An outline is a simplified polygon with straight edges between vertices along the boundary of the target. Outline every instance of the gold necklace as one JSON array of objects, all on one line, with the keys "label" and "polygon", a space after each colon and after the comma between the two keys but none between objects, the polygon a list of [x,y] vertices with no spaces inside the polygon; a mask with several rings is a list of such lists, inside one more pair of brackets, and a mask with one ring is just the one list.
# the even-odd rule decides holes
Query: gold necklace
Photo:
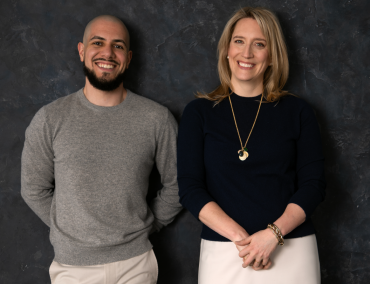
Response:
[{"label": "gold necklace", "polygon": [[239,138],[241,146],[241,150],[238,151],[239,158],[242,162],[243,161],[247,159],[249,155],[248,150],[246,147],[246,146],[251,135],[253,129],[255,125],[257,118],[259,114],[260,109],[263,97],[263,95],[261,95],[261,98],[258,110],[253,125],[251,129],[248,137],[244,146],[244,148],[242,142],[238,128],[234,112],[230,96],[233,92],[228,96],[229,100],[232,111],[235,124]]}]

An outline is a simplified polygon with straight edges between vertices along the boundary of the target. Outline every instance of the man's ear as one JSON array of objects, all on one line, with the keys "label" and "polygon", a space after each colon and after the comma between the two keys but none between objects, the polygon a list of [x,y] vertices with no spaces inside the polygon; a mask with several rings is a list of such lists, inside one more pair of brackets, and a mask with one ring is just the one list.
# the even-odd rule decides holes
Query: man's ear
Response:
[{"label": "man's ear", "polygon": [[130,63],[132,58],[132,51],[130,50],[127,55],[127,62],[126,69],[128,69]]},{"label": "man's ear", "polygon": [[84,44],[81,42],[79,42],[78,45],[78,50],[81,62],[85,61],[84,60]]}]

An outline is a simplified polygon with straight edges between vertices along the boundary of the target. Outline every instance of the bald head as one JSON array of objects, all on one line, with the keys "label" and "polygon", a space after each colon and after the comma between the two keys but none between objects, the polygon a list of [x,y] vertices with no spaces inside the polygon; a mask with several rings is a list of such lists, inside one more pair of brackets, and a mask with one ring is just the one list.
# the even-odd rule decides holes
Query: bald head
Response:
[{"label": "bald head", "polygon": [[129,33],[125,25],[121,20],[114,16],[108,15],[102,15],[95,18],[88,23],[85,29],[83,39],[83,44],[86,45],[90,39],[91,37],[91,31],[93,30],[92,27],[99,25],[104,25],[104,22],[109,23],[114,23],[118,25],[123,29],[125,36],[125,40],[128,50],[130,49],[130,38]]}]

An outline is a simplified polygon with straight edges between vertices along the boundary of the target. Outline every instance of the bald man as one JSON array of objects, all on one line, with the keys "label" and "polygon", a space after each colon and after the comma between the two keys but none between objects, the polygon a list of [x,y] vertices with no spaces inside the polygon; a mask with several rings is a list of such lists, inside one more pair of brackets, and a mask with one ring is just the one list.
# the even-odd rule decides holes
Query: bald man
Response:
[{"label": "bald man", "polygon": [[[176,155],[177,123],[168,109],[150,100],[135,94],[123,86],[122,77],[132,58],[129,34],[124,24],[116,17],[105,15],[93,19],[86,27],[82,43],[77,44],[86,79],[84,88],[43,107],[38,111],[26,131],[26,137],[22,157],[21,193],[25,201],[50,229],[50,239],[55,251],[55,257],[49,270],[52,284],[102,283],[111,284],[131,283],[136,284],[156,283],[158,274],[157,262],[148,235],[173,221],[174,217],[181,209],[178,199],[178,189],[176,177]],[[163,186],[149,206],[146,202],[149,176],[155,163],[158,169]]]}]

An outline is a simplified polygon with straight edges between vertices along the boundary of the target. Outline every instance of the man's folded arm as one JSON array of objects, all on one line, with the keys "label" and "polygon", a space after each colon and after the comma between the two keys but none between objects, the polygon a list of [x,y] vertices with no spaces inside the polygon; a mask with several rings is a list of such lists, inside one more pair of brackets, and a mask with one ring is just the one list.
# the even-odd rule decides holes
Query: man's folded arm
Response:
[{"label": "man's folded arm", "polygon": [[157,231],[164,226],[165,226],[172,222],[177,214],[181,211],[182,207],[179,201],[177,178],[177,165],[176,158],[178,125],[172,114],[167,109],[166,121],[162,126],[157,143],[156,158],[156,165],[161,177],[161,183],[163,184],[163,188],[157,192],[157,196],[151,203],[150,207],[154,215],[155,219],[153,226]]},{"label": "man's folded arm", "polygon": [[50,211],[54,190],[54,154],[52,148],[52,133],[46,122],[44,107],[38,111],[26,131],[24,148],[22,153],[21,174],[21,195],[30,208],[39,216],[44,223],[50,227]]}]

